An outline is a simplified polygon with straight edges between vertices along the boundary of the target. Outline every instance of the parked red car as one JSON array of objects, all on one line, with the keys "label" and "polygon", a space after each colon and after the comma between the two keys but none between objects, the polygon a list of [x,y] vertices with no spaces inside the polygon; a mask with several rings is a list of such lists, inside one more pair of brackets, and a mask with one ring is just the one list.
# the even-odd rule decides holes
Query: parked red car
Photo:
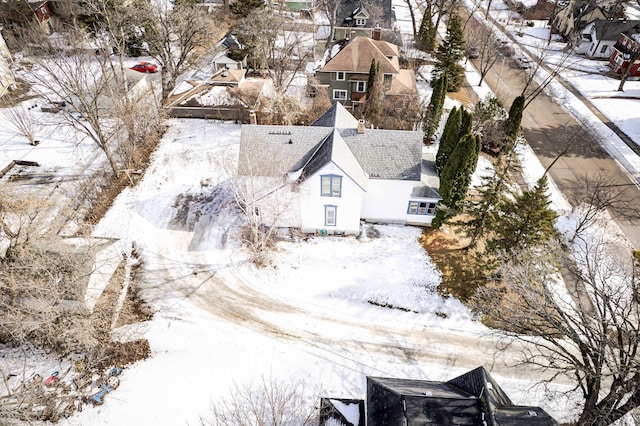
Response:
[{"label": "parked red car", "polygon": [[137,64],[130,68],[131,69],[135,71],[146,73],[155,73],[159,70],[156,64],[148,62],[141,62]]}]

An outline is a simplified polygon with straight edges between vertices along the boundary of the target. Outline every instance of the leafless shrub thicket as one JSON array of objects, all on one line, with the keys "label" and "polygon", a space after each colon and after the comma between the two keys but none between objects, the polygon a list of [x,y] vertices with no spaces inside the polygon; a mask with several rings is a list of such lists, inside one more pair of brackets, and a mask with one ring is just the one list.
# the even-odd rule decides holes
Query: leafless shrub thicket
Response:
[{"label": "leafless shrub thicket", "polygon": [[213,402],[210,417],[202,420],[202,425],[221,426],[234,426],[238,425],[251,426],[314,426],[318,425],[317,413],[311,401],[307,398],[314,398],[314,395],[308,395],[303,382],[288,382],[278,381],[275,377],[262,377],[259,381],[242,384],[235,383],[229,391],[228,396],[218,401]]},{"label": "leafless shrub thicket", "polygon": [[[38,134],[41,127],[41,124],[33,113],[22,105],[16,102],[10,100],[4,101],[0,103],[0,108],[2,108],[2,112],[15,134],[25,137],[28,141],[30,145],[38,145]],[[9,106],[6,104],[13,104],[13,106]]]}]

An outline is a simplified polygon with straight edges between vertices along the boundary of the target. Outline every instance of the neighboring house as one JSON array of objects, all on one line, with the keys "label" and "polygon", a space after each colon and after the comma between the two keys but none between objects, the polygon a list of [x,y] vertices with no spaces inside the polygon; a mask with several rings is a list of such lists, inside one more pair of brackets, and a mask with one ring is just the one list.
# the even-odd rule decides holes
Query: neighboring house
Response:
[{"label": "neighboring house", "polygon": [[339,6],[337,14],[337,20],[338,26],[365,28],[372,28],[376,27],[385,28],[391,28],[395,25],[396,19],[391,0],[371,1],[366,3],[362,1],[342,0]]},{"label": "neighboring house", "polygon": [[565,40],[573,40],[576,35],[581,33],[583,29],[588,23],[598,19],[606,20],[606,15],[600,6],[591,1],[581,0],[570,0],[569,3],[557,12],[551,23],[552,31],[562,35]]},{"label": "neighboring house", "polygon": [[440,426],[465,425],[494,426],[557,426],[558,422],[540,407],[514,405],[510,399],[484,367],[479,367],[447,382],[391,378],[366,377],[366,400],[327,398],[322,398],[320,406],[320,426],[397,426],[401,425]]},{"label": "neighboring house", "polygon": [[580,37],[580,41],[575,50],[576,53],[583,54],[588,58],[601,59],[609,59],[613,53],[613,49],[620,38],[621,33],[635,34],[640,33],[640,20],[596,20],[589,23],[582,32]]},{"label": "neighboring house", "polygon": [[246,67],[246,61],[237,61],[232,59],[225,55],[220,56],[214,59],[214,67],[215,71],[220,71],[224,69],[233,70],[240,70]]},{"label": "neighboring house", "polygon": [[182,82],[177,86],[169,97],[165,105],[171,117],[190,118],[200,118],[226,120],[233,120],[244,123],[249,123],[250,117],[250,111],[260,109],[266,97],[274,91],[272,81],[267,79],[245,78],[245,70],[223,69],[207,77],[189,79]]},{"label": "neighboring house", "polygon": [[4,39],[0,32],[0,97],[6,94],[15,84],[15,80],[12,72],[10,68],[9,63],[11,60],[11,55],[8,49]]},{"label": "neighboring house", "polygon": [[330,101],[339,102],[348,108],[356,108],[366,101],[367,84],[372,60],[380,64],[386,96],[417,96],[417,89],[415,75],[412,70],[400,68],[398,54],[398,46],[384,41],[362,37],[356,37],[348,43],[328,62],[316,72],[316,76],[321,84],[328,86]]},{"label": "neighboring house", "polygon": [[392,6],[392,0],[370,1],[365,4],[363,1],[343,0],[340,4],[337,14],[337,24],[334,30],[334,41],[338,41],[346,39],[352,39],[357,36],[372,37],[377,39],[386,41],[399,46],[403,45],[402,37],[396,22],[395,12]]},{"label": "neighboring house", "polygon": [[34,12],[37,21],[45,33],[49,34],[53,33],[53,29],[52,24],[53,15],[50,3],[48,0],[43,1],[29,1],[30,6]]},{"label": "neighboring house", "polygon": [[439,183],[432,158],[422,160],[422,132],[368,129],[337,102],[310,126],[276,126],[248,125],[242,126],[238,174],[255,191],[243,197],[253,210],[262,217],[262,222],[269,226],[300,229],[304,233],[330,234],[359,234],[361,222],[429,225],[435,214],[436,205],[440,198],[437,191]]},{"label": "neighboring house", "polygon": [[[640,33],[631,34],[627,33],[622,33],[618,41],[613,47],[613,52],[610,58],[609,66],[615,74],[622,74],[629,66],[628,73],[630,78],[640,77],[640,58],[638,57],[640,54]],[[634,57],[636,58],[629,68],[630,60]]]}]

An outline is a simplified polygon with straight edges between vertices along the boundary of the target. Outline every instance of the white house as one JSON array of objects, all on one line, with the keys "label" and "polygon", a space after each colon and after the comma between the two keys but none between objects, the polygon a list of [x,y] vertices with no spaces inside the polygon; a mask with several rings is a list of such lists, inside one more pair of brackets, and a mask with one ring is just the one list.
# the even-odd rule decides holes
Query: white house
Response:
[{"label": "white house", "polygon": [[243,196],[252,211],[263,216],[263,222],[269,226],[297,228],[306,233],[331,234],[359,234],[361,222],[429,225],[434,216],[437,203],[440,198],[437,189],[439,183],[432,158],[422,159],[422,132],[368,129],[344,108],[340,103],[336,103],[310,126],[277,126],[245,125],[242,129],[238,175],[248,189]]},{"label": "white house", "polygon": [[634,33],[640,31],[640,20],[616,20],[610,21],[597,19],[587,24],[580,36],[580,39],[575,50],[576,53],[583,54],[587,57],[597,59],[609,59],[614,51],[614,46],[620,37],[621,33],[630,31]]},{"label": "white house", "polygon": [[4,39],[0,33],[0,97],[4,95],[15,83],[14,77],[9,65],[9,63],[11,60],[11,55],[8,49]]}]

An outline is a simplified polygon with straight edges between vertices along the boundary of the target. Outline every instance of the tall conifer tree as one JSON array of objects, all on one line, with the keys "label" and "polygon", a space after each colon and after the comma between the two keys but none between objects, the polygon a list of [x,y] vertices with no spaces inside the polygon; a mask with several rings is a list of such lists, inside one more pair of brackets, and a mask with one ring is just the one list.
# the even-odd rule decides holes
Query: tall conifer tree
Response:
[{"label": "tall conifer tree", "polygon": [[453,151],[458,141],[458,136],[461,120],[461,110],[454,107],[450,112],[441,137],[438,150],[436,155],[436,159],[435,163],[437,171],[441,174]]},{"label": "tall conifer tree", "polygon": [[436,54],[436,63],[433,72],[434,79],[438,77],[441,73],[446,73],[448,79],[447,92],[453,92],[458,91],[464,80],[464,68],[460,65],[460,61],[464,58],[465,52],[465,42],[462,27],[459,16],[455,13],[450,16],[447,28],[447,32],[443,41],[438,47]]},{"label": "tall conifer tree", "polygon": [[423,130],[425,134],[425,137],[429,138],[434,135],[438,128],[442,115],[444,103],[446,96],[446,73],[443,73],[434,84],[432,93],[423,125]]},{"label": "tall conifer tree", "polygon": [[479,151],[479,144],[478,137],[472,134],[467,134],[459,141],[454,150],[441,175],[440,184],[440,194],[445,205],[451,209],[457,209],[460,203],[465,197],[471,182],[471,176],[477,165]]},{"label": "tall conifer tree", "polygon": [[517,96],[514,100],[509,111],[508,117],[505,123],[505,131],[508,137],[513,141],[519,135],[520,129],[524,108],[525,100],[524,96]]}]

